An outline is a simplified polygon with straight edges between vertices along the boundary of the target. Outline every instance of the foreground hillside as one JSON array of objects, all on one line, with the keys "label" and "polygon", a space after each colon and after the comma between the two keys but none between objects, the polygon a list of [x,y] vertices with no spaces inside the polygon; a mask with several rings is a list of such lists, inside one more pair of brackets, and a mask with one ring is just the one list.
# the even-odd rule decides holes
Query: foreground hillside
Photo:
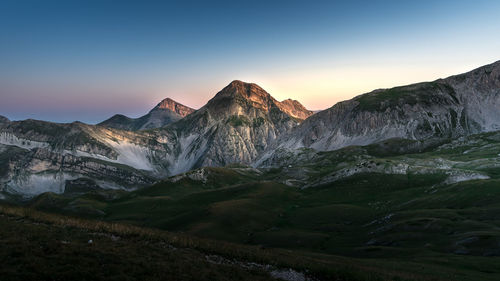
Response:
[{"label": "foreground hillside", "polygon": [[178,234],[121,224],[79,219],[39,212],[31,209],[0,205],[0,238],[2,242],[2,250],[0,256],[4,262],[0,266],[1,280],[205,280],[289,280],[293,281],[306,280],[497,280],[498,274],[496,266],[497,260],[486,258],[467,259],[460,256],[429,256],[417,262],[412,259],[375,258],[371,259],[350,258],[300,251],[293,251],[247,246],[197,238],[183,234]]},{"label": "foreground hillside", "polygon": [[216,263],[216,255],[211,262],[208,255],[197,250],[188,248],[177,248],[166,242],[164,238],[154,232],[115,225],[106,225],[101,223],[51,216],[22,209],[5,207],[0,207],[0,237],[2,244],[0,272],[3,280],[161,280],[273,280],[270,273],[264,269]]}]

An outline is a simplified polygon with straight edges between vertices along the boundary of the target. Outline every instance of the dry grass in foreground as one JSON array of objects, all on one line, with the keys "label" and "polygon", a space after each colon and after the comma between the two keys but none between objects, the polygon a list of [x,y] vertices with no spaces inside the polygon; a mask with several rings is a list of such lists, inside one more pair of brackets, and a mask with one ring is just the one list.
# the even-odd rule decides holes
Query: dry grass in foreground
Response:
[{"label": "dry grass in foreground", "polygon": [[[242,265],[249,263],[256,263],[269,266],[276,269],[294,269],[320,280],[411,280],[418,279],[400,272],[375,272],[375,268],[348,258],[316,255],[295,251],[265,248],[197,238],[187,235],[117,223],[90,220],[42,212],[29,208],[6,205],[0,205],[2,239],[5,250],[10,251],[3,258],[10,261],[12,267],[23,272],[18,276],[8,268],[9,263],[2,264],[3,280],[19,280],[27,278],[37,280],[115,280],[110,274],[114,272],[118,280],[165,280],[266,280],[271,278],[268,271],[258,268],[248,268]],[[233,263],[215,264],[207,260],[207,255],[215,255]],[[42,250],[38,255],[32,253],[39,243]],[[54,260],[73,266],[60,268]],[[109,275],[99,271],[99,267],[105,267]],[[15,263],[23,263],[28,266],[15,267]],[[88,240],[93,240],[89,248]],[[10,250],[9,242],[14,248]],[[129,272],[123,277],[124,272]]]}]

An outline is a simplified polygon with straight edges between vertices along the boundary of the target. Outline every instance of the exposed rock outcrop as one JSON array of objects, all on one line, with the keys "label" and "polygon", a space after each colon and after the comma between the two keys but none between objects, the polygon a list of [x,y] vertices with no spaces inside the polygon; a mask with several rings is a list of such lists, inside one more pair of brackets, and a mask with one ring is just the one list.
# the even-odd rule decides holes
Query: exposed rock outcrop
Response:
[{"label": "exposed rock outcrop", "polygon": [[296,120],[280,109],[276,100],[258,85],[239,81],[233,81],[222,90],[203,107],[179,121],[165,128],[177,136],[178,144],[176,167],[174,173],[184,172],[190,169],[203,166],[218,166],[233,163],[249,164],[278,137],[298,124]]},{"label": "exposed rock outcrop", "polygon": [[304,120],[314,114],[314,112],[307,109],[299,102],[297,100],[287,99],[282,101],[277,104],[280,109],[284,112],[293,117],[302,120]]},{"label": "exposed rock outcrop", "polygon": [[169,110],[173,112],[174,112],[182,117],[184,117],[194,112],[195,110],[189,107],[183,105],[169,98],[167,98],[163,100],[152,110],[160,109]]},{"label": "exposed rock outcrop", "polygon": [[159,128],[179,120],[195,111],[195,110],[176,102],[169,98],[166,98],[156,106],[147,114],[138,118],[130,118],[124,115],[118,114],[98,124],[101,126],[125,130],[133,130],[133,131]]}]

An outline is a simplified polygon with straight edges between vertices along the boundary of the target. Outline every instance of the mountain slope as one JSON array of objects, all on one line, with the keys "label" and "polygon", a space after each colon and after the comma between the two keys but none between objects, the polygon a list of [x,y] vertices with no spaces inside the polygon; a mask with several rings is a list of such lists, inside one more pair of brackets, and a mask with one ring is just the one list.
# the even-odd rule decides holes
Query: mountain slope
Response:
[{"label": "mountain slope", "polygon": [[[138,119],[131,119],[124,116],[116,116],[100,125],[94,126],[76,122],[69,124],[62,124],[32,120],[12,122],[0,122],[0,190],[30,196],[49,191],[59,193],[76,184],[81,190],[81,184],[91,187],[131,189],[144,186],[160,178],[188,171],[193,168],[205,166],[222,166],[233,163],[249,164],[278,137],[298,124],[298,118],[292,117],[280,109],[281,104],[257,85],[234,81],[222,90],[201,109],[191,113],[192,109],[182,106],[169,99],[162,101],[147,115]],[[129,131],[149,127],[160,127],[163,120],[157,116],[187,116],[161,129],[151,130]],[[110,128],[109,125],[122,128],[127,130]]]},{"label": "mountain slope", "polygon": [[246,164],[250,163],[278,137],[298,124],[296,120],[280,109],[278,101],[257,85],[234,80],[222,90],[203,107],[179,121],[166,127],[166,129],[177,137],[178,146],[176,168],[173,173],[184,172],[195,167],[208,166],[219,166],[234,163],[241,163]]},{"label": "mountain slope", "polygon": [[99,125],[112,128],[135,131],[140,130],[159,128],[169,124],[175,122],[192,113],[194,109],[188,107],[178,103],[169,98],[163,100],[147,114],[138,118],[130,118],[124,115],[118,114],[98,124]]},{"label": "mountain slope", "polygon": [[500,130],[500,61],[463,74],[434,81],[374,91],[337,104],[330,108],[312,116],[291,132],[277,141],[277,146],[288,148],[308,147],[320,150],[331,150],[350,145],[364,145],[391,138],[417,139],[444,138],[451,138],[481,132]]},{"label": "mountain slope", "polygon": [[181,104],[169,98],[167,98],[163,100],[152,110],[159,109],[167,109],[173,112],[174,112],[182,117],[184,117],[194,112],[195,110],[191,108]]},{"label": "mountain slope", "polygon": [[[238,164],[274,166],[287,164],[286,156],[295,157],[299,148],[312,148],[319,151],[333,150],[352,145],[366,145],[390,139],[423,140],[418,149],[447,140],[476,133],[500,130],[500,61],[466,73],[439,80],[371,92],[337,104],[332,107],[301,120],[311,113],[297,102],[291,100],[280,102],[256,84],[234,81],[219,92],[202,108],[191,113],[189,109],[167,99],[159,104],[140,122],[140,127],[162,125],[154,122],[156,113],[187,115],[178,121],[154,130],[129,131],[79,123],[61,124],[32,120],[10,122],[6,119],[0,119],[0,189],[27,194],[36,194],[46,191],[64,192],[67,182],[83,179],[94,181],[88,185],[112,188],[134,188],[146,185],[160,178],[185,172],[198,167]],[[118,123],[137,122],[124,116],[118,116]],[[389,142],[397,146],[401,143]]]},{"label": "mountain slope", "polygon": [[80,179],[87,179],[91,181],[90,185],[105,188],[137,188],[151,183],[157,178],[167,173],[169,165],[168,158],[170,152],[168,136],[158,134],[153,132],[147,133],[138,133],[105,128],[100,126],[94,126],[76,122],[69,124],[62,124],[32,120],[26,120],[0,124],[0,189],[8,192],[31,196],[48,191],[60,193],[65,191],[68,181]]},{"label": "mountain slope", "polygon": [[307,109],[299,102],[297,100],[287,99],[280,102],[278,102],[277,105],[282,111],[293,117],[301,120],[305,120],[306,119],[310,116],[314,114],[314,112]]},{"label": "mountain slope", "polygon": [[9,119],[5,117],[0,115],[0,123],[7,123],[11,121]]},{"label": "mountain slope", "polygon": [[[279,168],[270,169],[242,167],[202,168],[157,182],[152,186],[126,194],[118,200],[105,200],[95,194],[78,198],[46,194],[34,199],[28,206],[68,214],[77,214],[80,210],[96,209],[102,212],[94,216],[102,220],[127,223],[185,233],[207,238],[262,246],[266,251],[277,248],[289,249],[297,256],[303,251],[313,251],[324,257],[335,255],[355,257],[379,269],[383,268],[386,260],[388,266],[416,274],[405,277],[409,280],[499,280],[500,241],[499,218],[500,180],[499,165],[500,131],[468,136],[444,143],[424,151],[419,146],[420,141],[388,141],[363,147],[353,146],[329,152],[317,152],[310,149],[301,149],[299,157],[285,157],[278,162]],[[401,147],[405,147],[410,153],[404,153]]]}]

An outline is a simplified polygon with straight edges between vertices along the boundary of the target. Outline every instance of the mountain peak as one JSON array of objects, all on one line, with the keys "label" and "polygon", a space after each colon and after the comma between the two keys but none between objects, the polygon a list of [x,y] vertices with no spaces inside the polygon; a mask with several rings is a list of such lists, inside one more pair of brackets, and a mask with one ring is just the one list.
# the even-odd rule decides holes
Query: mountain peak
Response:
[{"label": "mountain peak", "polygon": [[262,110],[267,111],[277,102],[272,96],[259,86],[257,84],[244,82],[239,80],[234,80],[215,95],[215,97],[210,100],[207,105],[210,108],[226,108],[231,107],[231,104],[245,107],[249,106],[257,108]]},{"label": "mountain peak", "polygon": [[138,118],[130,118],[121,114],[117,114],[98,124],[102,126],[126,130],[141,130],[159,128],[179,120],[195,111],[195,110],[176,102],[170,98],[166,98],[159,103],[147,114]]},{"label": "mountain peak", "polygon": [[[231,105],[238,104],[239,106],[248,107],[248,106],[268,112],[273,107],[278,109],[287,115],[294,118],[303,120],[315,113],[307,109],[299,102],[295,100],[289,99],[279,102],[267,92],[257,84],[244,82],[240,80],[234,80],[220,91],[216,95],[207,105],[211,108],[231,108]],[[242,113],[237,109],[232,109],[235,110],[240,114]]]},{"label": "mountain peak", "polygon": [[239,94],[246,98],[249,98],[257,96],[259,97],[272,98],[265,90],[258,85],[254,83],[242,82],[244,81],[237,80],[233,80],[232,82],[221,91],[227,94]]},{"label": "mountain peak", "polygon": [[190,114],[196,110],[181,104],[169,98],[166,98],[159,103],[157,105],[153,110],[159,110],[157,109],[165,110],[169,110],[174,112],[178,114],[183,117],[184,117]]},{"label": "mountain peak", "polygon": [[301,119],[303,120],[314,114],[314,112],[307,109],[302,105],[299,101],[291,99],[287,99],[280,102],[278,102],[277,105],[280,109],[289,115],[295,118]]},{"label": "mountain peak", "polygon": [[235,79],[237,80],[233,80],[228,86],[236,86],[241,85],[252,84],[254,83],[250,83],[239,80]]}]

